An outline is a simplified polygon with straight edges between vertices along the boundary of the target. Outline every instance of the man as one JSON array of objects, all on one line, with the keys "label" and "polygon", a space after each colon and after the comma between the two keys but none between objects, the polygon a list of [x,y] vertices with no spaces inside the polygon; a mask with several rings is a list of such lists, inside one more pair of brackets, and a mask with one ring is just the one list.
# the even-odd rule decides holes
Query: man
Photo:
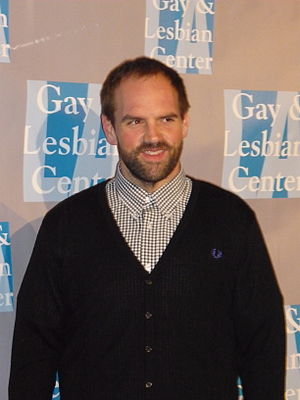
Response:
[{"label": "man", "polygon": [[188,102],[183,82],[176,72],[154,59],[142,57],[123,63],[110,72],[102,88],[102,124],[108,141],[118,146],[120,161],[114,178],[75,195],[57,205],[45,217],[19,294],[12,360],[10,391],[10,400],[49,400],[58,370],[62,400],[184,400],[237,399],[237,378],[241,377],[245,400],[283,399],[284,373],[284,327],[282,301],[266,249],[253,213],[245,203],[234,195],[212,185],[185,176],[180,164],[182,142],[188,131]]}]

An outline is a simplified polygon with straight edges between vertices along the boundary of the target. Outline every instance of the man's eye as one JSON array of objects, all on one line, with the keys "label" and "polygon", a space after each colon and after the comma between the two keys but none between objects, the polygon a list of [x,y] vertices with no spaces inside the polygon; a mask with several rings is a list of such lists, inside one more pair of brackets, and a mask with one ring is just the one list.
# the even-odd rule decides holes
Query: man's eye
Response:
[{"label": "man's eye", "polygon": [[172,117],[163,117],[162,120],[164,122],[170,122],[174,121],[174,118]]},{"label": "man's eye", "polygon": [[127,123],[130,125],[137,125],[141,123],[141,120],[139,119],[135,119],[131,120]]}]

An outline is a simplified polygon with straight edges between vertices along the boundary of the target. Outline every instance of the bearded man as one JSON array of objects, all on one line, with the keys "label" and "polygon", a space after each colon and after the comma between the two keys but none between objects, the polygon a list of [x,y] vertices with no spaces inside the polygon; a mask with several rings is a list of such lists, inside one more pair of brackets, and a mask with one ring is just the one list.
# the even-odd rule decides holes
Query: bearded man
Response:
[{"label": "bearded man", "polygon": [[154,59],[141,57],[122,63],[110,72],[101,90],[102,126],[109,143],[118,147],[120,160],[114,178],[83,191],[56,205],[44,218],[19,295],[13,350],[9,400],[50,400],[57,370],[60,384],[61,400],[220,400],[234,400],[238,399],[237,378],[241,379],[245,400],[283,400],[284,376],[284,325],[282,299],[262,236],[253,212],[240,198],[218,187],[186,176],[180,163],[183,140],[188,132],[189,120],[188,116],[189,104],[182,79],[175,71]]}]

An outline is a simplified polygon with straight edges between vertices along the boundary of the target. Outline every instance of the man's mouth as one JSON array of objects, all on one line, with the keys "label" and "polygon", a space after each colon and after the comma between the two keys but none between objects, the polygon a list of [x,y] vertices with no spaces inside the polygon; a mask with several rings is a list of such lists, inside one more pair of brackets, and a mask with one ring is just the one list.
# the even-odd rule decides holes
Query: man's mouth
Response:
[{"label": "man's mouth", "polygon": [[157,155],[162,154],[160,153],[164,152],[164,149],[158,149],[154,150],[148,150],[142,151],[146,154],[154,156]]}]

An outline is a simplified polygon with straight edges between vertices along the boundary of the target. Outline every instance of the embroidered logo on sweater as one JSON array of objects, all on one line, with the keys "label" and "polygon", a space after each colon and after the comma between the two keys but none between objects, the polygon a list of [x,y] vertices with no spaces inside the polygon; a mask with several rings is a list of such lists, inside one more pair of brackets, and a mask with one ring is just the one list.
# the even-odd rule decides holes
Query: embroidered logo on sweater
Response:
[{"label": "embroidered logo on sweater", "polygon": [[223,253],[222,250],[215,248],[214,247],[211,251],[211,256],[215,259],[219,259],[223,257]]}]

